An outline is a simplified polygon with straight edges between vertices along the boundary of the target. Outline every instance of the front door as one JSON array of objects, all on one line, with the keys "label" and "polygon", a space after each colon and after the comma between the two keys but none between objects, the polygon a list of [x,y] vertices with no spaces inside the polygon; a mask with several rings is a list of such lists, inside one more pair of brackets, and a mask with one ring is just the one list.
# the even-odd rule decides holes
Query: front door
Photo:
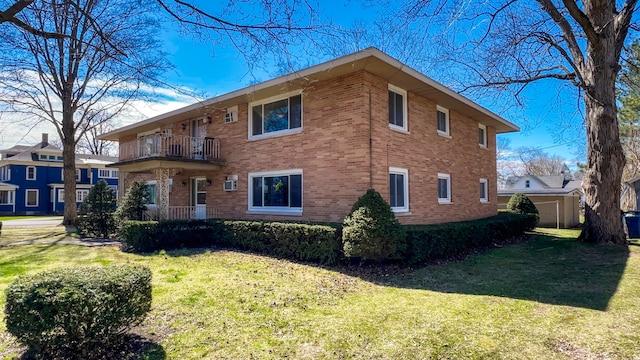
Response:
[{"label": "front door", "polygon": [[200,219],[206,219],[206,178],[193,178],[191,186],[191,203],[194,208],[194,212],[191,218]]}]

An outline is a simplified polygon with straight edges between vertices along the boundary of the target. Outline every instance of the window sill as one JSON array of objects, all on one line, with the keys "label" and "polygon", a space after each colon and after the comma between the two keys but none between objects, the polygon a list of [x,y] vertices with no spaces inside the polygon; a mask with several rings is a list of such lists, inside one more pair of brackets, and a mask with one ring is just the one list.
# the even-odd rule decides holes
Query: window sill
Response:
[{"label": "window sill", "polygon": [[441,204],[452,204],[451,200],[440,200],[439,198],[438,203]]},{"label": "window sill", "polygon": [[480,144],[479,143],[479,148],[486,150],[488,150],[488,146]]},{"label": "window sill", "polygon": [[406,210],[394,210],[392,209],[393,213],[394,211],[395,216],[409,216],[413,214],[410,211]]},{"label": "window sill", "polygon": [[294,134],[298,134],[302,132],[302,127],[300,128],[295,128],[297,129],[279,131],[270,133],[252,136],[248,137],[248,141],[255,141],[264,139],[273,138],[290,135]]},{"label": "window sill", "polygon": [[480,203],[484,204],[488,204],[490,202],[488,200],[484,200],[482,199],[481,198]]},{"label": "window sill", "polygon": [[389,124],[389,128],[394,131],[399,132],[405,134],[410,134],[410,132],[405,128],[401,127],[391,124]]},{"label": "window sill", "polygon": [[289,216],[302,216],[303,214],[302,210],[284,210],[286,209],[278,210],[274,209],[274,210],[253,209],[246,211],[246,214],[253,215],[266,215]]},{"label": "window sill", "polygon": [[439,131],[438,130],[437,134],[442,137],[449,139],[453,139],[452,138],[450,134]]}]

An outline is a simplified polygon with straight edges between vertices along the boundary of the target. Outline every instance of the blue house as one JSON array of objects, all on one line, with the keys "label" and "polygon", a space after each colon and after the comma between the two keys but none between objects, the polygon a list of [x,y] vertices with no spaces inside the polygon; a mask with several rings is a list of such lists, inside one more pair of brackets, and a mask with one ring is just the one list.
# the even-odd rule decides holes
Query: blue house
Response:
[{"label": "blue house", "polygon": [[[55,214],[62,213],[64,209],[64,187],[62,150],[48,143],[48,134],[42,134],[42,142],[33,146],[17,145],[11,148],[0,151],[0,214],[32,215],[39,214]],[[93,185],[103,179],[117,192],[118,184],[118,169],[105,167],[115,162],[119,158],[110,156],[87,154],[76,154],[76,191],[77,207],[85,199]]]}]

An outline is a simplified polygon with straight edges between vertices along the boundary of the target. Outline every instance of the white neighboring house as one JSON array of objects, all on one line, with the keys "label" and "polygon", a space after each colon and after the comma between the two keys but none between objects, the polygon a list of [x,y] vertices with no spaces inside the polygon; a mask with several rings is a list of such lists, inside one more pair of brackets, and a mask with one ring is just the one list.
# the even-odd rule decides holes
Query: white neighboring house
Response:
[{"label": "white neighboring house", "polygon": [[540,226],[567,228],[575,227],[580,224],[579,214],[583,193],[581,181],[573,180],[567,180],[564,175],[541,176],[529,175],[525,175],[516,177],[507,182],[506,187],[498,190],[498,201],[502,208],[504,208],[513,194],[518,193],[523,193],[529,197],[536,206],[540,214]]}]

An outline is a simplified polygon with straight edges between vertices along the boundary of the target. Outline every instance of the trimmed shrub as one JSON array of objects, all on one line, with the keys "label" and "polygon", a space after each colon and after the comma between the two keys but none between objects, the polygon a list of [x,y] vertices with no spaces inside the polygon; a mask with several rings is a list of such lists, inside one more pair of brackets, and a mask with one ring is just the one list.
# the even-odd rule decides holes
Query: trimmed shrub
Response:
[{"label": "trimmed shrub", "polygon": [[122,249],[126,251],[139,252],[150,252],[159,249],[160,243],[156,235],[157,231],[158,223],[157,221],[147,221],[127,220],[122,223],[119,232],[119,236],[122,243]]},{"label": "trimmed shrub", "polygon": [[539,214],[538,210],[535,205],[525,194],[521,193],[515,193],[510,199],[507,205],[507,210],[512,213],[521,214],[534,214],[538,215]]},{"label": "trimmed shrub", "polygon": [[502,213],[496,216],[478,220],[431,225],[411,225],[405,226],[407,247],[403,254],[404,261],[409,264],[421,263],[429,260],[448,257],[463,254],[471,249],[503,242],[508,239],[533,229],[537,223],[537,216],[533,214],[522,214]]},{"label": "trimmed shrub", "polygon": [[107,238],[116,232],[116,225],[114,215],[116,208],[116,196],[114,191],[110,188],[105,180],[100,180],[96,185],[91,188],[87,197],[82,203],[80,207],[80,212],[77,222],[77,227],[78,231],[81,236],[86,236]]},{"label": "trimmed shrub", "polygon": [[147,183],[143,180],[136,180],[131,185],[124,196],[118,208],[115,213],[115,218],[119,227],[127,220],[132,220],[143,221],[147,208],[145,204],[149,203],[148,199],[149,193],[149,189]]},{"label": "trimmed shrub", "polygon": [[168,250],[187,247],[225,246],[233,248],[247,250],[297,260],[331,264],[337,263],[341,257],[342,244],[340,240],[340,228],[324,225],[312,224],[242,221],[202,220],[169,220],[167,221],[126,221],[121,230],[123,245],[124,249],[136,252],[149,252],[162,249]]},{"label": "trimmed shrub", "polygon": [[370,188],[366,193],[357,200],[348,216],[344,219],[343,236],[343,246],[345,257],[359,257],[363,260],[374,260],[379,261],[389,259],[397,255],[398,251],[402,251],[404,246],[404,231],[390,207],[378,192]]},{"label": "trimmed shrub", "polygon": [[5,310],[7,331],[16,337],[19,342],[29,347],[29,353],[44,358],[95,358],[105,354],[106,349],[112,349],[122,343],[127,330],[141,322],[151,306],[151,270],[146,266],[109,266],[107,267],[80,267],[66,268],[30,275],[20,276],[7,288]]}]

